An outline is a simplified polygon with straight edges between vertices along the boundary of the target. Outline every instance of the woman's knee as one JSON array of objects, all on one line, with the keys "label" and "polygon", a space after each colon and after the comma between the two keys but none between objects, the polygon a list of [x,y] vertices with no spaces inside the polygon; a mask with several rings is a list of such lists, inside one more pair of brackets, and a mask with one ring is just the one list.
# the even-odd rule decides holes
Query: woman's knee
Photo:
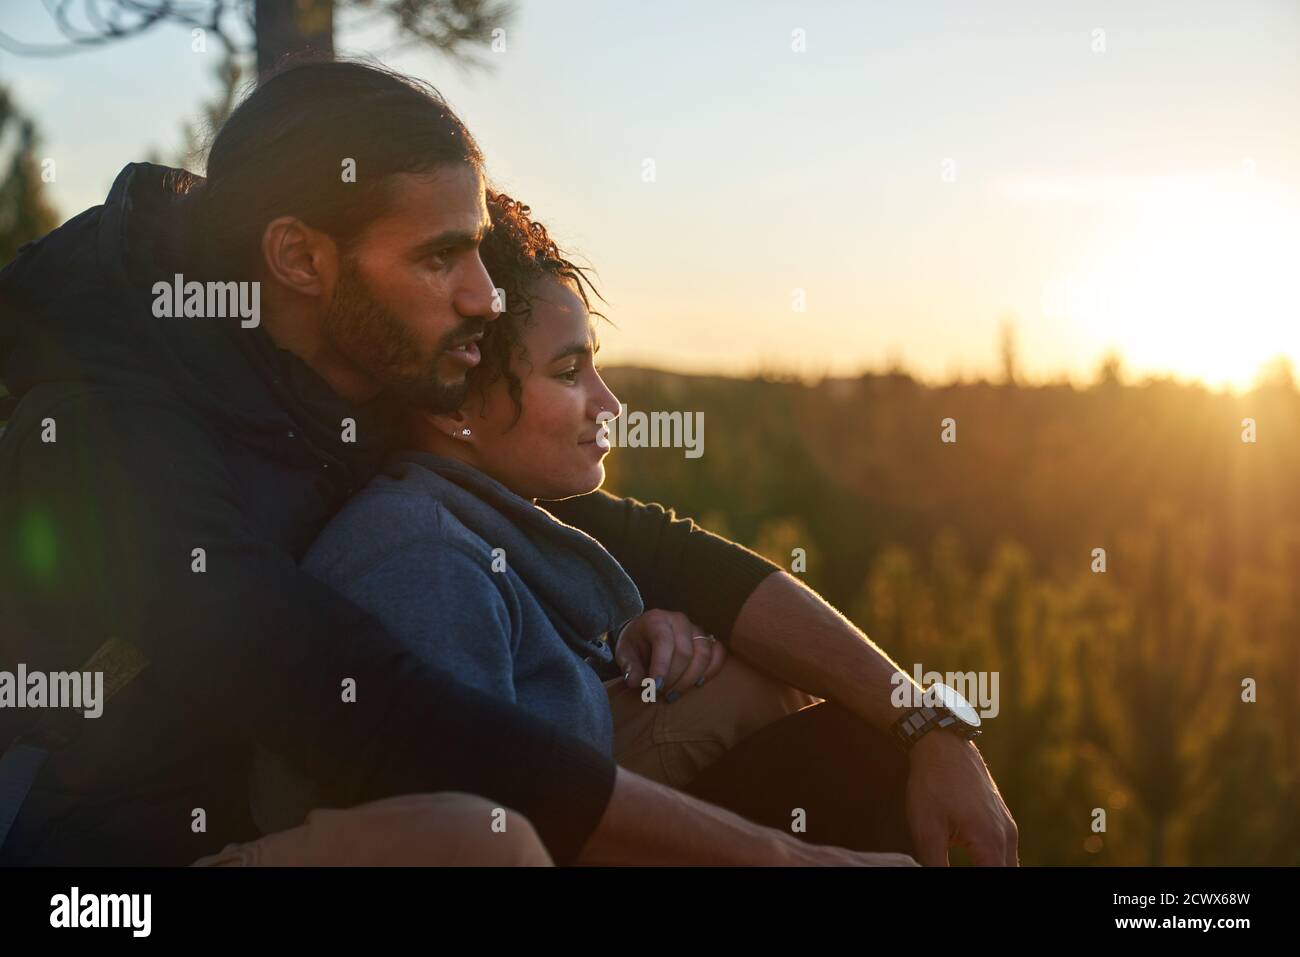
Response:
[{"label": "woman's knee", "polygon": [[729,749],[761,728],[822,700],[768,675],[736,657],[730,657],[718,674],[708,684],[692,693],[700,696],[696,701],[699,707],[696,717],[699,722],[714,725],[720,733],[718,739]]},{"label": "woman's knee", "polygon": [[[774,679],[733,656],[728,659],[718,674],[701,688],[692,690],[672,704],[661,702],[654,705],[653,749],[640,748],[644,753],[620,755],[620,763],[673,787],[684,788],[703,770],[751,735],[786,716],[822,700]],[[631,760],[647,766],[645,771]]]},{"label": "woman's knee", "polygon": [[402,796],[362,807],[342,826],[353,829],[362,841],[385,859],[371,862],[382,864],[452,866],[547,866],[553,863],[532,823],[523,814],[476,795],[458,792],[440,792]]},{"label": "woman's knee", "polygon": [[303,825],[236,847],[231,847],[203,863],[273,866],[548,866],[554,863],[531,822],[522,814],[478,796],[456,791],[397,796],[345,809],[317,809],[308,814]]}]

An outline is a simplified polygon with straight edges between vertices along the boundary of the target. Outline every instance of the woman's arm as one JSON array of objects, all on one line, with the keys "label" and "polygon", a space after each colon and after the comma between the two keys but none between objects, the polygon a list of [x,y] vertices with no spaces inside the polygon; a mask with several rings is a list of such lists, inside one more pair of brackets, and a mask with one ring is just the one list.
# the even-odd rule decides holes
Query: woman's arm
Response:
[{"label": "woman's arm", "polygon": [[599,491],[588,495],[541,504],[561,521],[579,528],[596,538],[620,563],[639,588],[645,607],[679,611],[724,643],[729,641],[739,611],[761,582],[779,567],[741,545],[704,530],[689,518],[678,518],[671,509]]}]

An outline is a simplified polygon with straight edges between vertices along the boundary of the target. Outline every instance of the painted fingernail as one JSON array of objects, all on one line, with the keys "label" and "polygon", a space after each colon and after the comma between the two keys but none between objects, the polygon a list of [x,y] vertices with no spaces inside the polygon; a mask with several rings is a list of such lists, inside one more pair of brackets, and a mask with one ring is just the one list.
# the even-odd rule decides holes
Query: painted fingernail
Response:
[{"label": "painted fingernail", "polygon": [[674,691],[670,692],[666,699],[668,703],[672,703],[679,699],[681,696],[680,692]]},{"label": "painted fingernail", "polygon": [[702,687],[705,683],[706,678],[702,677],[695,682],[696,688]]},{"label": "painted fingernail", "polygon": [[664,683],[664,677],[656,677],[655,682],[656,692],[662,691]]}]

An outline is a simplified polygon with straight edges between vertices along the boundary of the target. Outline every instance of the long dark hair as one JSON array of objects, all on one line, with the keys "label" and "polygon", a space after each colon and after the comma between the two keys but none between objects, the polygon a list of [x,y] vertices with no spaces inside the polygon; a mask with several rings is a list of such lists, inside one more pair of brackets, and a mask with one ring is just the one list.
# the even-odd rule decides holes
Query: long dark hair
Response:
[{"label": "long dark hair", "polygon": [[[289,61],[266,79],[235,109],[214,138],[207,160],[206,180],[186,198],[188,231],[198,241],[190,246],[191,258],[203,273],[219,273],[228,278],[254,278],[261,260],[260,243],[267,222],[279,216],[292,215],[332,236],[345,251],[365,225],[385,210],[387,177],[399,172],[423,172],[448,164],[466,163],[482,171],[482,154],[465,126],[431,84],[373,65],[337,59],[304,58]],[[355,161],[355,182],[344,182],[344,160]]]}]

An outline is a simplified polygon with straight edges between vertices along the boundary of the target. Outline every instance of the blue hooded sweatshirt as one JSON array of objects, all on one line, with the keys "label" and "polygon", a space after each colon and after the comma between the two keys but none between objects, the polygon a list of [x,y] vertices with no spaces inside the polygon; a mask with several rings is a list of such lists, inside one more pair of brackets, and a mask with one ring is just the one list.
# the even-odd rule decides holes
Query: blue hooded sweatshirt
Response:
[{"label": "blue hooded sweatshirt", "polygon": [[477,469],[455,460],[423,452],[403,452],[347,504],[314,542],[304,559],[303,569],[373,616],[421,657],[455,675],[459,681],[515,703],[612,757],[612,722],[603,681],[613,676],[611,634],[643,610],[638,589],[616,560],[594,538],[556,518]]}]

